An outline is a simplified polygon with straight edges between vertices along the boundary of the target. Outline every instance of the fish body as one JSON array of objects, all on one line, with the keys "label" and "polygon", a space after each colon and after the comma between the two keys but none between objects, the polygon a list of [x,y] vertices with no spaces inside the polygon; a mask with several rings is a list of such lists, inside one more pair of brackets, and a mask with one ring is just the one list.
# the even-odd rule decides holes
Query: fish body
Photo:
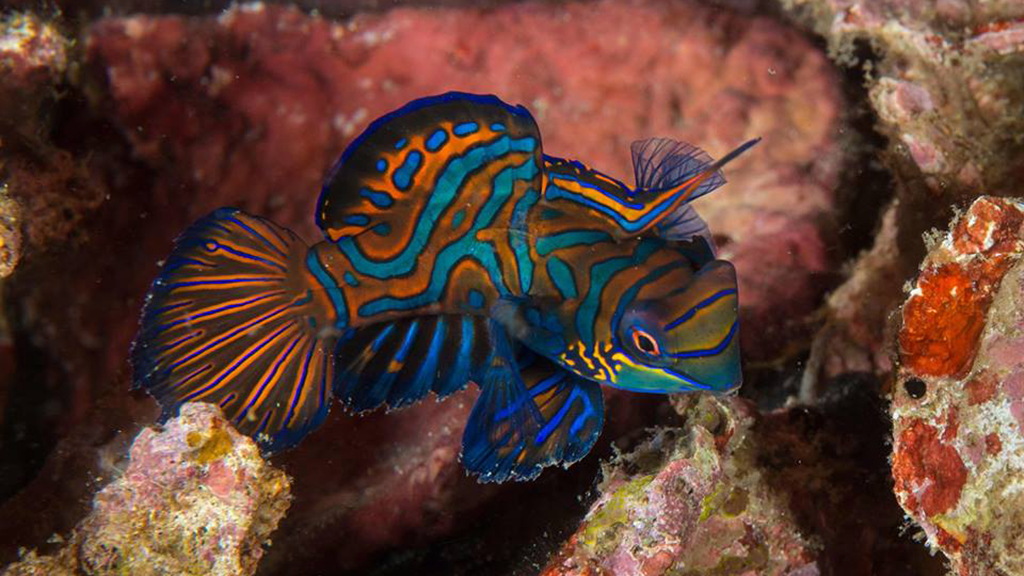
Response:
[{"label": "fish body", "polygon": [[148,389],[171,415],[183,401],[218,402],[237,425],[271,451],[293,445],[323,421],[333,397],[353,411],[410,405],[432,392],[442,398],[475,381],[483,388],[464,431],[462,463],[484,481],[534,478],[546,465],[574,463],[589,451],[604,424],[601,384],[642,392],[731,391],[740,385],[736,278],[731,263],[716,259],[710,234],[688,201],[724,183],[719,168],[753,141],[716,163],[694,147],[666,140],[648,140],[634,144],[635,189],[576,161],[545,156],[538,128],[528,111],[490,96],[451,93],[414,101],[372,123],[346,150],[326,180],[314,215],[326,239],[309,248],[287,229],[235,209],[221,209],[195,223],[181,237],[151,288],[132,355],[136,385]]}]

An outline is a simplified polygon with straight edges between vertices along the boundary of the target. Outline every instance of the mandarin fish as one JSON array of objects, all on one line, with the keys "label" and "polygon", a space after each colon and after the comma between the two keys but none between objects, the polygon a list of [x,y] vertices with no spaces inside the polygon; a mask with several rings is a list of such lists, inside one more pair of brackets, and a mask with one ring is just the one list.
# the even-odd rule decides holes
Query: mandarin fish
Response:
[{"label": "mandarin fish", "polygon": [[314,218],[326,238],[310,247],[288,229],[236,209],[222,207],[182,232],[149,291],[131,356],[135,384],[155,396],[168,418],[186,401],[216,402],[239,430],[254,437],[267,453],[292,446],[323,422],[335,397],[350,411],[405,407],[433,393],[439,400],[475,382],[481,390],[463,433],[461,460],[481,481],[532,480],[548,465],[571,465],[589,452],[604,425],[601,385],[641,392],[732,391],[741,384],[736,275],[732,264],[716,258],[710,231],[689,202],[725,183],[720,168],[756,143],[750,140],[716,162],[696,147],[663,138],[633,143],[634,187],[577,162],[544,155],[537,123],[524,107],[508,105],[496,97],[452,92],[415,101],[374,121],[345,150],[322,187]]}]

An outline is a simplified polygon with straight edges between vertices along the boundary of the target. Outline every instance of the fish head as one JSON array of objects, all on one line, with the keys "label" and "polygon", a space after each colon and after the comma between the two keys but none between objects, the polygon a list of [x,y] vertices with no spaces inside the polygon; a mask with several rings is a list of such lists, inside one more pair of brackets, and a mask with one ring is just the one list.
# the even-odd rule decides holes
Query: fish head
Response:
[{"label": "fish head", "polygon": [[634,391],[667,393],[703,390],[721,394],[736,392],[742,382],[738,328],[738,299],[736,273],[731,263],[723,260],[713,260],[698,269],[682,267],[643,286],[630,301],[624,303],[611,328],[612,344],[613,386]]}]

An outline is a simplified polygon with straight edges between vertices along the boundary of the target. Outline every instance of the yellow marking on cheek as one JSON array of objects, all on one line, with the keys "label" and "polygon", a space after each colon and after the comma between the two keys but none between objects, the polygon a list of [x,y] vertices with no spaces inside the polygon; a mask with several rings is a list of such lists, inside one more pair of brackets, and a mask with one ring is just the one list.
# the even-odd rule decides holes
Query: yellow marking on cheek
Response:
[{"label": "yellow marking on cheek", "polygon": [[[610,375],[615,374],[604,356],[599,350],[595,350],[594,355],[595,358],[601,365],[605,370],[605,374]],[[601,379],[604,380],[603,376]]]}]

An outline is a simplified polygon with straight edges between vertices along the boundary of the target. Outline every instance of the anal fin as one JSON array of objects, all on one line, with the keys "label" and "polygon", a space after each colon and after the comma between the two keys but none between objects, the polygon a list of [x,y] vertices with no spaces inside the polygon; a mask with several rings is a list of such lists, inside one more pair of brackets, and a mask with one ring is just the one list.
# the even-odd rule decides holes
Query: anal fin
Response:
[{"label": "anal fin", "polygon": [[361,327],[339,342],[335,352],[340,366],[334,385],[335,395],[350,409],[358,412],[375,409],[383,404],[392,409],[410,405],[432,392],[443,398],[465,387],[470,380],[481,381],[494,353],[486,318],[466,315],[432,315],[415,317]]}]

